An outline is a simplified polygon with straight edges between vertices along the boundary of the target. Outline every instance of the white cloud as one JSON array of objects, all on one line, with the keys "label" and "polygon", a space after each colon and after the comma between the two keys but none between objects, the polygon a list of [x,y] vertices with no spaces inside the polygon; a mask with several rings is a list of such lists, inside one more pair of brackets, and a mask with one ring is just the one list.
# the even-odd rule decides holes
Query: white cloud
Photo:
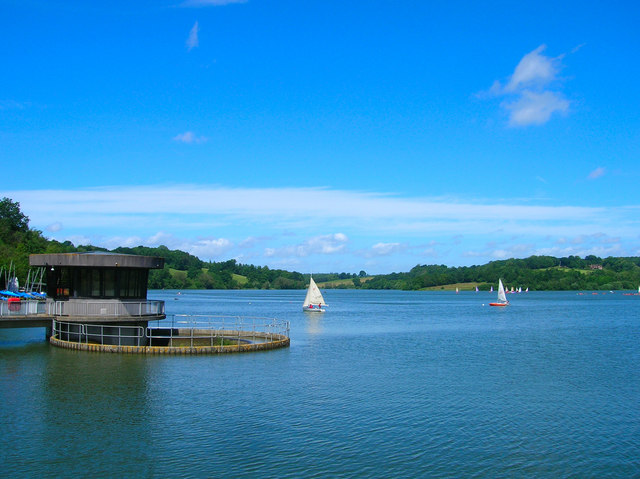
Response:
[{"label": "white cloud", "polygon": [[45,227],[45,231],[49,232],[54,233],[61,231],[63,227],[62,223],[58,222],[57,222],[50,224]]},{"label": "white cloud", "polygon": [[296,245],[287,245],[277,248],[266,247],[264,251],[265,256],[272,257],[281,257],[285,256],[306,257],[315,254],[330,255],[344,252],[348,242],[347,236],[341,233],[316,236],[308,239],[301,243]]},{"label": "white cloud", "polygon": [[186,133],[179,134],[172,138],[173,140],[178,142],[190,144],[195,143],[203,143],[207,141],[207,138],[203,136],[198,137],[191,131],[184,132]]},{"label": "white cloud", "polygon": [[392,243],[377,243],[372,246],[368,256],[386,256],[405,250],[407,246],[397,242]]},{"label": "white cloud", "polygon": [[195,7],[218,6],[223,6],[233,4],[240,4],[247,3],[248,0],[187,0],[181,4],[182,6],[189,7]]},{"label": "white cloud", "polygon": [[232,242],[225,238],[218,238],[216,239],[213,238],[209,239],[202,239],[192,243],[183,245],[183,248],[199,258],[207,260],[217,258],[231,250],[234,246]]},{"label": "white cloud", "polygon": [[509,118],[509,126],[515,126],[538,125],[548,122],[554,112],[566,113],[569,108],[569,102],[559,93],[550,91],[546,91],[539,93],[528,91],[523,91],[519,97],[514,101],[503,105],[510,113]]},{"label": "white cloud", "polygon": [[554,58],[543,55],[542,52],[547,48],[544,44],[537,48],[523,57],[504,86],[496,79],[488,92],[479,94],[480,98],[493,97],[505,97],[505,101],[501,102],[501,106],[508,114],[508,126],[520,127],[532,125],[539,125],[547,123],[555,113],[568,113],[571,104],[559,90],[561,85],[558,74],[562,67],[561,62],[564,54]]},{"label": "white cloud", "polygon": [[[24,209],[32,220],[50,224],[52,219],[64,223],[65,227],[102,224],[109,229],[120,222],[140,226],[162,223],[203,228],[215,221],[219,224],[236,223],[241,220],[252,224],[277,226],[280,231],[300,231],[299,226],[307,226],[314,229],[323,228],[330,222],[373,231],[385,231],[390,228],[399,232],[409,232],[420,234],[431,231],[452,230],[452,234],[464,234],[469,231],[495,232],[502,228],[512,230],[515,225],[536,225],[537,221],[560,225],[600,223],[625,214],[622,207],[613,210],[605,207],[517,204],[510,199],[502,203],[494,202],[444,201],[427,198],[403,198],[386,194],[316,188],[236,188],[177,185],[165,186],[97,188],[76,190],[31,190],[6,192],[8,196],[19,199]],[[343,238],[338,233],[335,240]]]},{"label": "white cloud", "polygon": [[198,22],[196,21],[191,29],[187,40],[186,43],[188,50],[190,51],[194,48],[199,46],[198,34],[199,30]]},{"label": "white cloud", "polygon": [[[380,268],[399,270],[401,257],[413,267],[417,258],[428,256],[449,264],[462,258],[493,259],[497,257],[535,254],[544,248],[559,247],[570,248],[574,253],[621,244],[631,253],[630,245],[637,246],[640,206],[582,206],[535,204],[510,200],[488,202],[394,196],[390,194],[313,188],[235,188],[195,185],[160,185],[162,186],[93,188],[78,190],[29,190],[7,191],[3,194],[19,202],[36,229],[59,222],[65,229],[52,233],[55,240],[110,247],[164,244],[171,249],[182,249],[203,258],[221,260],[242,255],[255,264],[304,264],[303,268],[318,270],[319,257],[331,268],[346,270],[350,257],[356,270],[362,269],[362,258],[373,258]],[[603,245],[590,235],[603,231],[616,240]],[[526,251],[516,244],[524,237],[531,243]],[[578,238],[591,238],[584,244],[572,243]],[[80,243],[75,235],[83,235]]]},{"label": "white cloud", "polygon": [[12,100],[0,100],[0,110],[13,110],[11,109],[23,110],[31,106],[31,102],[20,102]]},{"label": "white cloud", "polygon": [[504,89],[507,92],[516,92],[526,88],[537,87],[546,88],[548,84],[554,81],[559,70],[558,59],[547,57],[540,53],[546,49],[546,45],[542,45],[524,56],[516,67],[509,81]]},{"label": "white cloud", "polygon": [[589,176],[588,174],[588,179],[593,180],[601,177],[605,175],[606,171],[606,169],[602,167],[599,167],[590,172]]}]

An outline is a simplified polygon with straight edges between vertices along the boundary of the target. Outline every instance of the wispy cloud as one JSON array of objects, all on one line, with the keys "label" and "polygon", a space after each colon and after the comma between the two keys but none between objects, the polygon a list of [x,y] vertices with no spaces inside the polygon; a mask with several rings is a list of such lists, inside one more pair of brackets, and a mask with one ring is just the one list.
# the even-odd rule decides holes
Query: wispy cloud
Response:
[{"label": "wispy cloud", "polygon": [[542,45],[537,48],[523,57],[519,62],[504,89],[505,92],[517,92],[522,91],[528,88],[545,88],[555,80],[560,67],[559,60],[563,57],[551,58],[541,54],[546,49],[546,45]]},{"label": "wispy cloud", "polygon": [[599,167],[590,172],[589,176],[588,174],[588,179],[593,180],[597,179],[605,175],[606,171],[606,169],[602,167]]},{"label": "wispy cloud", "polygon": [[508,125],[514,127],[534,125],[540,125],[548,122],[554,114],[565,114],[569,111],[570,103],[560,90],[562,83],[558,76],[562,66],[561,61],[565,56],[550,57],[543,54],[547,45],[540,45],[537,49],[524,55],[504,85],[496,79],[488,92],[481,93],[482,97],[492,96],[506,98],[500,105],[508,114]]},{"label": "wispy cloud", "polygon": [[[19,201],[36,227],[41,228],[55,221],[65,225],[65,235],[91,231],[101,235],[110,235],[117,230],[155,233],[159,231],[178,231],[183,235],[205,236],[212,231],[218,231],[237,244],[242,238],[256,235],[269,236],[277,234],[281,243],[285,231],[304,231],[306,236],[314,238],[288,247],[288,254],[300,255],[343,251],[352,235],[374,239],[373,244],[379,243],[378,252],[384,252],[388,244],[407,242],[407,238],[440,240],[446,235],[467,238],[474,236],[504,237],[522,235],[563,237],[605,231],[623,237],[638,236],[637,206],[617,207],[554,206],[506,203],[447,202],[424,198],[403,198],[383,194],[313,188],[260,189],[193,186],[155,186],[141,187],[101,188],[80,190],[40,190],[5,192],[8,196]],[[323,234],[328,228],[342,233],[333,235]]]},{"label": "wispy cloud", "polygon": [[222,6],[234,4],[240,4],[247,3],[248,0],[185,0],[181,5],[185,7],[197,7],[218,6]]},{"label": "wispy cloud", "polygon": [[45,231],[52,233],[56,233],[62,230],[63,226],[61,222],[56,222],[45,226]]},{"label": "wispy cloud", "polygon": [[569,108],[569,103],[559,92],[546,91],[538,93],[531,91],[523,91],[515,101],[509,102],[505,102],[502,106],[509,111],[509,126],[516,126],[539,125],[548,122],[553,114],[557,112],[566,113]]},{"label": "wispy cloud", "polygon": [[188,131],[181,134],[176,135],[173,140],[178,142],[190,144],[195,143],[203,143],[207,141],[207,138],[203,136],[196,136],[192,131]]},{"label": "wispy cloud", "polygon": [[[312,258],[323,258],[323,264],[335,264],[336,269],[348,271],[347,262],[351,261],[355,268],[360,268],[362,259],[367,258],[386,270],[400,270],[399,258],[405,258],[409,268],[421,261],[429,261],[436,257],[443,261],[453,254],[458,262],[462,258],[492,259],[515,255],[539,254],[547,248],[564,248],[576,255],[584,251],[609,250],[618,245],[637,244],[640,205],[610,207],[533,204],[512,201],[487,202],[404,197],[382,193],[350,191],[321,188],[234,188],[198,185],[161,185],[142,187],[117,187],[74,190],[33,190],[7,191],[3,194],[19,202],[35,228],[41,229],[56,222],[64,226],[64,230],[48,231],[59,241],[76,239],[107,247],[142,244],[156,246],[160,244],[187,251],[206,259],[251,258],[255,264],[292,265],[305,262],[307,267],[315,268]],[[591,238],[591,245],[554,243],[561,238]],[[594,243],[598,234],[603,232],[620,242],[615,244]],[[491,240],[496,244],[479,248]]]},{"label": "wispy cloud", "polygon": [[337,234],[315,236],[308,239],[301,243],[294,245],[287,245],[277,248],[265,248],[265,256],[270,257],[286,257],[290,256],[301,257],[306,257],[313,254],[317,254],[330,255],[344,252],[348,242],[348,237],[342,233],[335,233]]},{"label": "wispy cloud", "polygon": [[187,40],[186,43],[189,52],[190,50],[199,46],[199,42],[198,37],[199,29],[198,22],[196,21],[191,29]]},{"label": "wispy cloud", "polygon": [[214,258],[219,257],[232,249],[234,245],[229,239],[223,238],[211,238],[207,239],[200,239],[193,244],[185,245],[191,253],[201,258]]},{"label": "wispy cloud", "polygon": [[28,108],[33,105],[29,102],[20,102],[13,100],[0,100],[0,110],[23,110]]},{"label": "wispy cloud", "polygon": [[378,243],[373,245],[369,251],[366,256],[388,256],[398,252],[406,249],[406,245],[398,242],[394,242],[390,243]]}]

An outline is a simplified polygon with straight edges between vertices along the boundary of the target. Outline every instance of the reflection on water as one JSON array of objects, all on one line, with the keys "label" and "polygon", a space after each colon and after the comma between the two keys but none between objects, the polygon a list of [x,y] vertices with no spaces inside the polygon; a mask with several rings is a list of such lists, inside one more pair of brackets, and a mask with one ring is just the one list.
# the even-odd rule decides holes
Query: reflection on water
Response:
[{"label": "reflection on water", "polygon": [[322,322],[322,318],[314,314],[313,316],[309,315],[306,319],[307,328],[307,332],[311,335],[317,335],[323,333]]},{"label": "reflection on water", "polygon": [[532,293],[513,296],[509,309],[488,308],[489,293],[468,294],[352,291],[327,291],[331,309],[321,316],[302,313],[303,291],[185,291],[174,301],[175,292],[152,292],[150,299],[166,299],[168,314],[210,314],[275,317],[291,321],[291,348],[240,355],[157,357],[78,352],[52,348],[42,341],[43,330],[0,330],[0,425],[0,461],[7,477],[80,476],[204,477],[223,474],[235,477],[490,477],[501,476],[558,477],[632,477],[638,474],[637,452],[640,448],[640,375],[639,371],[640,301],[637,297],[576,295],[572,293]]}]

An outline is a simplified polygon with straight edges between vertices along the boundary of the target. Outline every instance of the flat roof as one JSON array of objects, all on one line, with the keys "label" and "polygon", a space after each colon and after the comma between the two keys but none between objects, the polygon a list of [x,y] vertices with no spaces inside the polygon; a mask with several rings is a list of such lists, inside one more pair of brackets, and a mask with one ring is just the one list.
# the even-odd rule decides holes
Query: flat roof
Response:
[{"label": "flat roof", "polygon": [[30,266],[59,266],[82,267],[119,267],[149,269],[160,269],[164,267],[164,258],[158,257],[120,254],[116,253],[92,252],[85,253],[67,253],[45,254],[34,254],[29,256],[29,262]]}]

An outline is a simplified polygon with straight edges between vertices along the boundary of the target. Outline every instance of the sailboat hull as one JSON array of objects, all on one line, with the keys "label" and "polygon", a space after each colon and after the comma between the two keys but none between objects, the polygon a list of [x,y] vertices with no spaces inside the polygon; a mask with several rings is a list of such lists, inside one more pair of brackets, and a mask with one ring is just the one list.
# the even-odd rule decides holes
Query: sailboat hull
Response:
[{"label": "sailboat hull", "polygon": [[303,306],[303,311],[307,312],[320,313],[324,313],[325,311],[325,309],[320,307],[315,307]]},{"label": "sailboat hull", "polygon": [[489,303],[490,306],[503,307],[508,305],[508,303]]}]

